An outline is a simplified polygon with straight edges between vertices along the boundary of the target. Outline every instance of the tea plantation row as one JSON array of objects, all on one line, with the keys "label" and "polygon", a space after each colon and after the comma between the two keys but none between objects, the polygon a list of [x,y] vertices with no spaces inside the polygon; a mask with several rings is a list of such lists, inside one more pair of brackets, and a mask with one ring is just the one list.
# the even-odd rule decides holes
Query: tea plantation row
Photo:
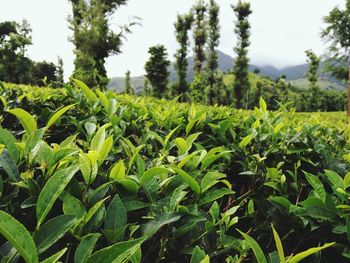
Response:
[{"label": "tea plantation row", "polygon": [[226,107],[211,107],[178,103],[176,98],[170,101],[116,94],[112,92],[93,91],[76,79],[74,88],[54,89],[2,84],[0,90],[0,262],[105,262],[189,262],[193,263],[218,262],[348,262],[350,258],[350,176],[349,172],[350,156],[348,130],[343,113],[296,113],[284,107],[275,112],[268,111],[265,101],[260,99],[260,108],[253,111],[239,111]]}]

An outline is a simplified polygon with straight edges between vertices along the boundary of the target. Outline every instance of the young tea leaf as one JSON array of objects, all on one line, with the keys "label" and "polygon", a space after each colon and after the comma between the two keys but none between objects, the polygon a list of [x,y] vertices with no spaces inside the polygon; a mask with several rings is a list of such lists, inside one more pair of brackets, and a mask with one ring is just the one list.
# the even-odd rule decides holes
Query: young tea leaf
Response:
[{"label": "young tea leaf", "polygon": [[33,134],[37,129],[37,124],[35,120],[32,116],[31,114],[24,110],[19,108],[15,108],[17,109],[7,110],[7,111],[12,114],[16,116],[19,120],[21,124],[24,128],[25,130],[28,135]]},{"label": "young tea leaf", "polygon": [[251,237],[248,235],[237,229],[237,230],[244,238],[252,249],[254,254],[256,258],[258,263],[267,263],[267,260],[261,248],[257,242]]},{"label": "young tea leaf", "polygon": [[39,195],[36,207],[37,227],[39,227],[44,220],[51,209],[53,205],[59,196],[63,191],[75,174],[79,169],[79,165],[73,164],[67,168],[60,170],[53,175],[46,183]]}]

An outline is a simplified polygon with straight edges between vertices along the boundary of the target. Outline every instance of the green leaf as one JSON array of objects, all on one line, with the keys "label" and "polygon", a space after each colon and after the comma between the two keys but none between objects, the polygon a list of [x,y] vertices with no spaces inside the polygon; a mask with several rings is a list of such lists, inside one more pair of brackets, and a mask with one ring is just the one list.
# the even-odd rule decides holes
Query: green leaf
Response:
[{"label": "green leaf", "polygon": [[73,105],[69,105],[65,107],[64,107],[53,114],[53,115],[49,120],[46,126],[46,129],[49,129],[62,115],[76,105],[77,104],[71,104]]},{"label": "green leaf", "polygon": [[104,232],[107,238],[111,243],[116,243],[114,242],[121,241],[124,237],[124,231],[127,224],[127,210],[124,205],[118,194],[115,195],[115,196],[108,207],[104,223],[105,228]]},{"label": "green leaf", "polygon": [[320,199],[324,202],[325,202],[326,198],[326,192],[324,187],[322,183],[316,176],[311,174],[304,171],[305,176],[307,180],[316,192]]},{"label": "green leaf", "polygon": [[262,97],[260,97],[259,102],[260,109],[264,110],[262,111],[265,112],[267,111],[267,105],[265,101]]},{"label": "green leaf", "polygon": [[78,246],[75,253],[74,258],[74,263],[84,263],[90,256],[98,239],[100,238],[101,234],[97,233],[93,233],[83,237]]},{"label": "green leaf", "polygon": [[39,254],[41,254],[62,238],[67,231],[73,226],[76,221],[76,217],[68,215],[60,215],[50,220],[39,228],[34,235],[34,240],[37,246]]},{"label": "green leaf", "polygon": [[100,151],[102,147],[104,142],[105,142],[105,138],[106,134],[105,135],[105,130],[111,126],[111,123],[106,123],[108,124],[103,125],[97,132],[93,138],[91,142],[91,150],[99,152]]},{"label": "green leaf", "polygon": [[160,166],[158,167],[153,167],[149,169],[142,175],[140,180],[141,184],[143,184],[155,176],[163,174],[167,174],[171,172],[173,172],[169,169],[164,167],[160,167]]},{"label": "green leaf", "polygon": [[210,263],[210,258],[207,254],[204,259],[201,261],[199,262],[202,263]]},{"label": "green leaf", "polygon": [[85,216],[84,220],[86,224],[91,219],[103,204],[109,197],[107,197],[103,199],[98,202],[91,207]]},{"label": "green leaf", "polygon": [[8,110],[6,111],[16,116],[19,120],[21,124],[24,128],[26,132],[28,135],[34,133],[37,129],[37,124],[35,120],[32,116],[31,114],[24,110],[19,108],[14,108],[16,109]]},{"label": "green leaf", "polygon": [[104,93],[98,89],[95,90],[95,91],[99,97],[101,103],[105,109],[106,112],[108,112],[109,103],[107,98],[105,94],[106,93]]},{"label": "green leaf", "polygon": [[8,131],[4,129],[0,129],[0,144],[4,144],[13,161],[16,163],[18,162],[20,157],[20,153],[17,146],[16,145],[17,141],[15,137]]},{"label": "green leaf", "polygon": [[59,259],[65,254],[68,249],[69,248],[65,248],[55,254],[51,256],[40,263],[54,263],[58,262]]},{"label": "green leaf", "polygon": [[5,212],[0,210],[0,234],[4,236],[16,249],[24,259],[28,263],[37,263],[39,262],[37,250],[34,242],[30,234],[24,226],[18,221],[10,215]]},{"label": "green leaf", "polygon": [[188,150],[190,150],[192,146],[192,145],[194,142],[199,136],[200,135],[203,133],[201,132],[193,134],[192,134],[186,138],[186,143],[188,147]]},{"label": "green leaf", "polygon": [[125,174],[126,170],[123,160],[120,160],[119,162],[114,165],[110,173],[110,178],[116,181],[120,181],[124,179],[125,178]]},{"label": "green leaf", "polygon": [[214,172],[209,172],[205,175],[201,181],[201,189],[202,193],[206,192],[208,190],[213,186],[220,182],[220,179],[226,178],[226,176],[225,174],[213,171]]},{"label": "green leaf", "polygon": [[79,80],[72,78],[72,80],[75,85],[76,86],[81,89],[87,98],[94,101],[97,101],[98,99],[96,95],[86,84]]},{"label": "green leaf", "polygon": [[53,205],[59,196],[63,191],[73,177],[75,173],[79,170],[79,165],[73,164],[67,168],[57,171],[46,183],[39,195],[36,208],[36,216],[38,221],[37,226],[39,227],[44,220],[51,209]]},{"label": "green leaf", "polygon": [[164,147],[166,147],[171,137],[176,131],[180,126],[180,125],[178,126],[169,132],[169,134],[165,137],[164,142]]},{"label": "green leaf", "polygon": [[64,196],[63,203],[63,211],[65,215],[68,215],[75,216],[77,220],[81,219],[82,218],[86,215],[86,210],[81,201],[76,198],[70,194],[68,193],[67,192]]},{"label": "green leaf", "polygon": [[198,247],[197,245],[193,251],[191,258],[190,263],[201,263],[204,258],[205,260],[206,254],[203,250],[201,250],[199,246]]},{"label": "green leaf", "polygon": [[86,131],[89,136],[90,136],[95,132],[97,127],[95,123],[90,122],[86,122],[84,125]]},{"label": "green leaf", "polygon": [[7,104],[6,99],[2,96],[0,96],[0,100],[2,103],[5,110],[7,108]]},{"label": "green leaf", "polygon": [[193,191],[197,196],[199,196],[201,191],[200,187],[197,181],[192,177],[184,171],[181,169],[177,167],[173,166],[172,169],[180,176],[184,183],[186,183]]},{"label": "green leaf", "polygon": [[101,163],[107,158],[110,151],[113,145],[113,136],[109,136],[104,142],[99,152],[99,160]]},{"label": "green leaf", "polygon": [[142,231],[143,235],[150,237],[154,235],[160,228],[164,226],[172,223],[177,221],[182,217],[181,214],[177,213],[166,213],[159,215],[153,220],[149,222],[142,226]]},{"label": "green leaf", "polygon": [[140,151],[144,146],[145,145],[141,145],[137,147],[136,147],[134,151],[133,150],[133,154],[129,161],[128,168],[128,170],[129,172],[132,166],[135,161],[136,157],[138,156]]},{"label": "green leaf", "polygon": [[190,161],[194,159],[193,157],[199,154],[200,152],[201,151],[196,151],[194,152],[193,152],[182,159],[181,162],[179,162],[177,166],[178,168],[182,168],[185,165]]},{"label": "green leaf", "polygon": [[187,152],[188,148],[186,141],[182,138],[176,138],[175,141],[175,143],[178,149],[179,155],[182,155]]},{"label": "green leaf", "polygon": [[267,263],[267,261],[261,248],[257,242],[251,237],[248,235],[237,229],[237,230],[244,238],[252,249],[254,254],[256,258],[258,263]]},{"label": "green leaf", "polygon": [[279,256],[280,261],[278,262],[282,263],[285,263],[285,258],[284,251],[281,240],[277,232],[273,226],[272,224],[271,228],[272,226],[273,235],[275,240],[276,246]]},{"label": "green leaf", "polygon": [[223,197],[223,196],[228,195],[234,194],[234,191],[231,190],[226,188],[222,188],[220,189],[216,189],[208,191],[204,193],[199,200],[199,205],[202,206],[212,202]]},{"label": "green leaf", "polygon": [[331,184],[332,187],[337,188],[342,188],[344,186],[344,182],[341,176],[336,173],[336,172],[329,170],[325,170],[325,174],[327,178]]},{"label": "green leaf", "polygon": [[274,129],[274,134],[280,133],[278,132],[286,125],[282,122],[278,124]]},{"label": "green leaf", "polygon": [[239,144],[240,149],[241,148],[244,148],[251,142],[253,138],[253,134],[251,134],[249,135],[244,138],[243,139]]},{"label": "green leaf", "polygon": [[7,150],[3,150],[0,155],[0,168],[4,170],[11,180],[16,182],[17,181],[19,180],[19,173],[17,165],[14,162],[8,153],[8,151]]},{"label": "green leaf", "polygon": [[334,245],[336,243],[334,242],[330,243],[328,243],[320,247],[317,247],[311,248],[303,252],[299,253],[294,256],[291,257],[288,261],[288,263],[297,263],[304,259],[305,258],[311,255],[329,247]]},{"label": "green leaf", "polygon": [[111,119],[116,112],[117,110],[117,103],[116,99],[112,99],[114,98],[110,99],[108,103],[107,114],[109,119]]},{"label": "green leaf", "polygon": [[134,180],[130,179],[125,179],[119,182],[118,183],[122,185],[126,190],[132,193],[136,194],[139,188],[139,186]]},{"label": "green leaf", "polygon": [[87,261],[87,263],[112,263],[127,262],[127,261],[133,254],[137,252],[141,245],[146,239],[145,237],[143,237],[136,239],[117,243],[109,247],[107,247],[98,251],[91,256]]},{"label": "green leaf", "polygon": [[224,151],[222,152],[221,152],[217,154],[211,156],[209,155],[208,157],[208,155],[203,159],[201,169],[203,170],[207,168],[207,167],[218,159],[221,158],[221,157],[226,155],[232,151]]},{"label": "green leaf", "polygon": [[346,190],[350,185],[350,172],[349,172],[345,175],[344,180],[344,189]]},{"label": "green leaf", "polygon": [[28,157],[29,161],[30,164],[35,158],[38,154],[41,149],[42,141],[43,135],[44,137],[45,129],[43,128],[36,130],[34,133],[29,135],[26,141],[25,146],[24,152],[24,156]]}]

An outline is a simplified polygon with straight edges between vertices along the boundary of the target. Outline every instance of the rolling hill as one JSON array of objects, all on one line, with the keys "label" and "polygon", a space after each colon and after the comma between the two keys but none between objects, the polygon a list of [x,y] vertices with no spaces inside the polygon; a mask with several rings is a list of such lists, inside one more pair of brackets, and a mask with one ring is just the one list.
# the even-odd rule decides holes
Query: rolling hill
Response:
[{"label": "rolling hill", "polygon": [[[307,80],[305,76],[308,69],[308,64],[303,64],[282,68],[284,69],[279,69],[271,65],[260,66],[252,64],[248,67],[251,72],[258,70],[260,75],[270,78],[273,80],[281,76],[281,75],[285,75],[290,82],[294,85],[302,88],[307,87]],[[340,90],[345,88],[347,86],[343,83],[337,81],[328,74],[323,74],[323,66],[321,63],[320,76],[320,84],[321,88],[328,89],[333,89]],[[219,67],[222,72],[228,73],[231,71],[234,60],[232,57],[218,50],[218,55]],[[124,77],[116,77],[111,79],[109,84],[109,88],[119,92],[123,91],[124,85]],[[138,93],[142,92],[144,83],[144,76],[131,77],[131,83],[136,91]],[[193,67],[194,63],[193,57],[188,57],[188,68],[187,77],[188,81],[192,80],[194,75],[193,71]],[[176,72],[173,65],[169,66],[170,77],[169,75],[170,82],[176,81]]]}]

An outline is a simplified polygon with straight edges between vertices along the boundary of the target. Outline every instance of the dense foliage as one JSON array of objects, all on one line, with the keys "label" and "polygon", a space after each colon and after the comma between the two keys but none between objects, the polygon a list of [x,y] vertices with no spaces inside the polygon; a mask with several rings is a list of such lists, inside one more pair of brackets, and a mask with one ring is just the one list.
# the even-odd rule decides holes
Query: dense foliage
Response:
[{"label": "dense foliage", "polygon": [[74,63],[75,67],[73,77],[79,78],[92,87],[97,88],[105,89],[108,83],[107,72],[105,66],[105,61],[111,54],[120,54],[123,40],[126,34],[131,32],[130,28],[136,24],[136,20],[127,25],[121,27],[120,32],[114,32],[110,27],[110,16],[116,12],[119,8],[127,3],[127,0],[71,0],[73,15],[70,20],[73,36],[72,41],[75,47],[74,53],[75,57]]},{"label": "dense foliage", "polygon": [[250,84],[248,78],[248,65],[249,61],[248,52],[248,48],[250,44],[250,28],[249,17],[252,12],[250,3],[239,0],[237,4],[232,7],[237,19],[235,26],[234,32],[236,33],[238,42],[236,47],[234,49],[237,56],[233,66],[233,72],[236,77],[233,88],[234,95],[236,107],[239,109],[245,104],[245,108],[247,108],[247,104],[243,100],[249,98]]},{"label": "dense foliage", "polygon": [[350,258],[349,188],[350,184],[349,163],[348,129],[341,114],[298,114],[283,107],[275,112],[268,111],[265,101],[260,99],[258,108],[252,111],[239,111],[226,107],[209,107],[141,97],[93,91],[76,79],[75,84],[78,88],[49,89],[5,84],[0,90],[1,99],[0,114],[0,208],[0,254],[3,262],[20,262],[22,257],[26,262],[130,262],[298,262],[307,256],[308,262],[347,262]]},{"label": "dense foliage", "polygon": [[168,87],[168,81],[169,73],[168,69],[170,62],[167,57],[168,55],[166,49],[163,45],[159,45],[150,47],[148,52],[150,56],[149,60],[145,64],[146,77],[152,87],[152,93],[147,94],[160,98],[165,97],[169,94]]},{"label": "dense foliage", "polygon": [[13,21],[0,22],[0,81],[4,81],[13,83],[32,84],[40,86],[49,85],[56,87],[61,85],[63,85],[62,60],[59,59],[58,67],[53,63],[44,61],[42,62],[36,62],[32,60],[27,56],[26,52],[29,46],[32,45],[32,39],[31,34],[32,30],[29,24],[26,20],[23,20],[21,24]]},{"label": "dense foliage", "polygon": [[328,56],[327,65],[328,63],[327,70],[331,72],[333,76],[341,80],[344,80],[348,82],[348,90],[347,113],[350,117],[350,52],[350,0],[345,0],[345,8],[341,10],[338,6],[333,9],[328,15],[324,17],[324,22],[326,25],[322,32],[322,38],[329,43],[327,58]]}]

